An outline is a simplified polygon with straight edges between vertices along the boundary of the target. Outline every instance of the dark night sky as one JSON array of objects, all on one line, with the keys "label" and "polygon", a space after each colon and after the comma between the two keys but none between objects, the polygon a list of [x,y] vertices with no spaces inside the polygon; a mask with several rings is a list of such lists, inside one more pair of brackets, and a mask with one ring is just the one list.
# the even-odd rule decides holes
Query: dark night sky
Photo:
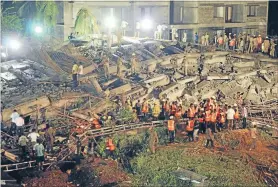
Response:
[{"label": "dark night sky", "polygon": [[271,35],[278,35],[278,1],[270,1],[269,4],[268,27],[268,34]]}]

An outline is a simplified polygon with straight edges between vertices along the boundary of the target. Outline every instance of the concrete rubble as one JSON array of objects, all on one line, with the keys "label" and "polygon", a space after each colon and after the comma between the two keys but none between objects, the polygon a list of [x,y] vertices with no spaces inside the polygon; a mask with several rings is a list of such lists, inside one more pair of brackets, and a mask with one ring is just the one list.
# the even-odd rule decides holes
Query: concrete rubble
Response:
[{"label": "concrete rubble", "polygon": [[[203,52],[204,59],[200,60],[201,55],[198,49],[190,47],[184,49],[171,45],[165,41],[161,42],[148,39],[135,44],[131,42],[120,47],[112,47],[111,51],[92,49],[85,46],[77,47],[68,47],[47,54],[66,74],[58,74],[48,62],[40,63],[30,60],[1,62],[1,80],[2,100],[5,106],[3,113],[3,122],[9,124],[11,112],[17,108],[23,115],[30,115],[33,119],[38,115],[39,121],[42,121],[41,109],[46,109],[46,118],[51,124],[55,124],[59,130],[57,140],[64,136],[69,143],[59,150],[66,150],[67,145],[72,150],[75,139],[66,133],[72,129],[81,128],[83,133],[90,125],[94,118],[98,118],[110,112],[116,116],[119,107],[123,105],[125,101],[130,100],[134,106],[138,99],[142,102],[145,98],[151,100],[159,99],[180,100],[187,106],[192,103],[215,96],[223,103],[233,104],[237,102],[236,94],[242,94],[243,102],[250,104],[258,104],[278,97],[278,61],[258,55],[242,55],[210,49]],[[84,62],[85,72],[79,79],[80,84],[77,90],[73,90],[70,75],[72,64],[76,60]],[[101,65],[101,53],[106,53],[110,58],[109,80],[104,77],[104,71]],[[138,67],[139,73],[131,76],[130,69],[130,59],[133,51],[139,60]],[[123,57],[123,64],[122,73],[125,77],[116,77],[116,63],[119,56]],[[188,74],[184,75],[182,62],[185,55],[188,61],[187,70]],[[202,63],[202,74],[197,73]],[[67,154],[58,156],[62,159]],[[165,49],[159,49],[162,44]]]}]

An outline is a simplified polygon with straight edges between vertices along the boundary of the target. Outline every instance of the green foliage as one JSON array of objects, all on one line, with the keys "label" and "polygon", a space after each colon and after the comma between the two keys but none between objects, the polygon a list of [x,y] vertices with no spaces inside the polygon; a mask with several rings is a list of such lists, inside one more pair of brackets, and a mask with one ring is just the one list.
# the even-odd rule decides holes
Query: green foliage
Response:
[{"label": "green foliage", "polygon": [[22,23],[22,19],[21,19],[15,14],[9,15],[5,15],[1,14],[1,32],[18,32],[22,31],[23,27]]},{"label": "green foliage", "polygon": [[46,26],[51,28],[55,26],[57,21],[58,9],[57,5],[55,1],[51,0],[52,1],[38,1],[36,2],[37,12],[37,18]]},{"label": "green foliage", "polygon": [[168,148],[166,149],[160,149],[156,154],[152,155],[147,154],[143,153],[137,157],[131,160],[131,164],[133,169],[136,173],[133,177],[135,186],[184,186],[179,179],[176,178],[172,172],[176,171],[179,168],[183,168],[197,173],[204,176],[209,177],[207,182],[208,186],[251,186],[249,185],[258,186],[264,186],[263,184],[259,183],[254,175],[255,170],[249,166],[244,163],[240,161],[235,162],[235,160],[228,157],[218,155],[214,154],[206,155],[194,155],[187,154],[185,149],[179,148]]},{"label": "green foliage", "polygon": [[134,119],[133,112],[125,108],[124,108],[120,110],[119,113],[119,118],[124,120],[125,121],[129,121]]},{"label": "green foliage", "polygon": [[93,16],[89,10],[85,8],[81,8],[77,14],[77,17],[75,23],[75,31],[78,32],[83,35],[89,34],[93,33],[93,22],[94,24]]}]

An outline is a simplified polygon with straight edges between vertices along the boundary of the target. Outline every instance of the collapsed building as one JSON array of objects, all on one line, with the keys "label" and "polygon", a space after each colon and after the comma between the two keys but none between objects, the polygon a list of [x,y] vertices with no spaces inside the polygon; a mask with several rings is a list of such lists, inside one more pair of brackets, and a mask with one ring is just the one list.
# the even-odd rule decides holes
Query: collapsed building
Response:
[{"label": "collapsed building", "polygon": [[[237,102],[236,96],[239,92],[249,108],[250,116],[255,118],[262,126],[267,124],[273,132],[277,132],[278,94],[278,61],[259,54],[238,54],[233,52],[215,51],[215,48],[209,46],[202,50],[189,46],[184,49],[172,42],[166,41],[156,41],[149,39],[137,40],[135,44],[129,41],[119,47],[112,47],[111,51],[104,51],[85,44],[75,47],[69,44],[55,51],[37,50],[36,56],[32,56],[32,59],[10,61],[1,63],[2,97],[4,108],[2,112],[3,123],[9,127],[11,113],[15,109],[26,117],[26,131],[32,128],[44,129],[46,122],[51,123],[57,131],[55,139],[55,155],[48,158],[47,164],[49,168],[56,162],[64,160],[76,150],[76,135],[80,138],[83,145],[87,144],[89,138],[101,136],[123,131],[131,130],[150,125],[163,126],[163,122],[155,122],[140,124],[131,123],[122,119],[121,124],[115,130],[108,127],[104,131],[92,129],[92,120],[108,114],[117,119],[121,119],[118,109],[129,99],[134,106],[138,100],[142,102],[145,98],[151,101],[166,99],[173,101],[180,100],[186,108],[192,103],[216,96],[221,103],[232,105]],[[15,139],[2,131],[2,151],[4,158],[14,163],[1,166],[4,171],[11,171],[33,167],[35,162],[21,163],[19,157]],[[84,75],[80,77],[78,90],[73,90],[70,75],[72,66],[77,60],[84,64]],[[103,52],[110,56],[110,80],[105,79],[103,69],[100,65]],[[140,61],[138,65],[138,74],[132,75],[130,69],[130,59],[134,52]],[[116,62],[120,55],[124,59],[123,77],[116,77]],[[202,72],[198,71],[202,63]]]}]

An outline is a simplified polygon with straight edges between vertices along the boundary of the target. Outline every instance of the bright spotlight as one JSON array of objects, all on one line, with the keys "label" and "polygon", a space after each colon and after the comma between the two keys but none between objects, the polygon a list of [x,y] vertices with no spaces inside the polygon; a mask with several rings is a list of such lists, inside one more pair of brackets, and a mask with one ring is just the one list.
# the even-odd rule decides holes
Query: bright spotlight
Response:
[{"label": "bright spotlight", "polygon": [[147,30],[151,29],[152,27],[152,21],[148,19],[145,19],[141,21],[141,23],[142,29]]},{"label": "bright spotlight", "polygon": [[19,41],[15,40],[10,40],[9,44],[10,48],[15,49],[15,50],[19,49],[21,45]]},{"label": "bright spotlight", "polygon": [[113,17],[108,17],[105,21],[105,23],[106,27],[111,28],[115,28],[116,26],[116,19]]},{"label": "bright spotlight", "polygon": [[35,27],[35,32],[38,33],[42,33],[43,30],[42,27],[38,26]]},{"label": "bright spotlight", "polygon": [[4,59],[5,58],[7,57],[7,54],[2,52],[1,55]]}]

